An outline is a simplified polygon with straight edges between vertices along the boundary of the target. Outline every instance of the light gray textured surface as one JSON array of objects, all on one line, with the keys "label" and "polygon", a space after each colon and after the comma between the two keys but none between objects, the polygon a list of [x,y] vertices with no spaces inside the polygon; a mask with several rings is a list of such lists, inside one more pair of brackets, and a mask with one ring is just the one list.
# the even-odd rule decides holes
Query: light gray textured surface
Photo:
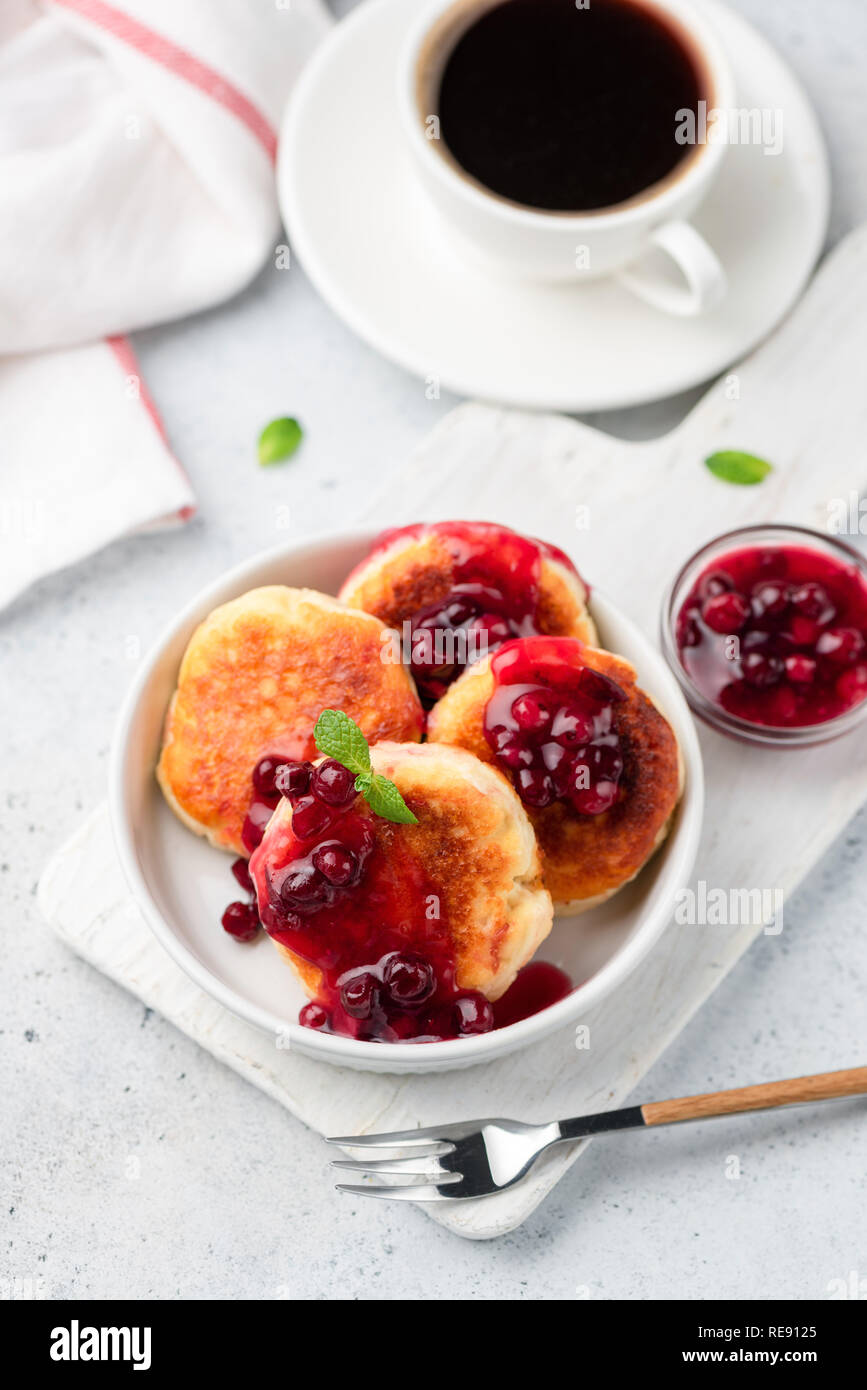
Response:
[{"label": "light gray textured surface", "polygon": [[[179,602],[233,561],[267,545],[288,534],[352,519],[358,499],[455,401],[427,401],[422,386],[368,351],[319,303],[298,268],[265,272],[248,293],[218,311],[137,337],[142,367],[200,500],[200,516],[183,532],[127,542],[31,591],[0,619],[4,769],[2,876],[5,960],[0,1045],[3,1096],[0,1297],[14,1280],[31,1280],[47,1296],[386,1298],[823,1297],[830,1281],[867,1268],[862,1103],[598,1141],[525,1227],[494,1245],[462,1243],[412,1210],[335,1197],[320,1141],[122,992],[58,947],[34,910],[35,879],[49,853],[103,794],[111,722],[132,671],[133,638],[145,649]],[[862,813],[788,909],[782,936],[762,938],[649,1076],[638,1100],[864,1061],[865,956],[861,899],[867,817]],[[859,0],[739,0],[738,5],[787,53],[815,102],[829,139],[835,177],[831,240],[867,216],[866,101],[857,66],[867,38],[867,14]],[[264,420],[283,412],[298,414],[308,433],[302,452],[285,469],[258,470],[252,444]],[[680,401],[593,422],[627,436],[659,433],[681,414]]]}]

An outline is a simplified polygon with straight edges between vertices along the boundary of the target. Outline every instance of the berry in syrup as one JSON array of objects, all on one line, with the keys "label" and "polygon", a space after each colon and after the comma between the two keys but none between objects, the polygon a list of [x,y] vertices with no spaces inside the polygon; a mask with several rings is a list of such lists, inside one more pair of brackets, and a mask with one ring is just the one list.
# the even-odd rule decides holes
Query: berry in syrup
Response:
[{"label": "berry in syrup", "polygon": [[281,831],[280,854],[236,860],[231,869],[240,886],[251,893],[251,901],[230,903],[222,918],[224,929],[238,941],[254,940],[261,924],[277,942],[320,971],[316,997],[301,1009],[298,1020],[303,1026],[379,1042],[424,1042],[476,1035],[540,1009],[562,996],[550,987],[528,988],[535,966],[526,967],[496,1008],[480,993],[457,986],[451,936],[442,916],[429,921],[427,907],[436,892],[423,866],[401,840],[404,828],[374,819],[355,789],[353,776],[331,759],[317,765],[269,758],[257,765],[252,805],[262,805],[262,832],[280,795],[263,798],[262,786],[282,786],[292,808],[290,828]]},{"label": "berry in syrup", "polygon": [[511,987],[493,1006],[496,1028],[504,1027],[530,1016],[560,1001],[573,991],[573,985],[569,976],[557,966],[545,961],[532,961],[520,971]]},{"label": "berry in syrup", "polygon": [[867,584],[856,566],[804,545],[746,547],[718,557],[695,581],[676,618],[675,633],[681,664],[704,696],[728,712],[756,725],[797,728],[823,723],[846,712],[867,697]]},{"label": "berry in syrup", "polygon": [[560,800],[580,815],[596,816],[610,809],[617,800],[624,763],[613,711],[625,695],[617,684],[584,663],[583,645],[574,639],[537,636],[508,642],[494,655],[491,665],[495,686],[484,713],[484,734],[498,764],[507,773],[525,805],[539,811]]},{"label": "berry in syrup", "polygon": [[258,935],[260,925],[258,911],[254,903],[248,902],[235,901],[230,903],[223,913],[222,919],[222,926],[227,933],[237,940],[246,942],[251,941]]},{"label": "berry in syrup", "polygon": [[417,610],[409,619],[411,669],[422,699],[428,705],[437,700],[466,666],[486,656],[513,637],[538,633],[541,569],[543,559],[553,559],[577,576],[574,565],[561,550],[498,525],[481,522],[444,522],[409,526],[388,531],[380,537],[372,554],[384,551],[398,538],[436,535],[449,546],[452,560],[453,588],[441,598]]},{"label": "berry in syrup", "polygon": [[255,888],[250,874],[248,861],[243,858],[238,858],[233,863],[231,867],[234,876],[242,890],[251,895],[255,894]]}]

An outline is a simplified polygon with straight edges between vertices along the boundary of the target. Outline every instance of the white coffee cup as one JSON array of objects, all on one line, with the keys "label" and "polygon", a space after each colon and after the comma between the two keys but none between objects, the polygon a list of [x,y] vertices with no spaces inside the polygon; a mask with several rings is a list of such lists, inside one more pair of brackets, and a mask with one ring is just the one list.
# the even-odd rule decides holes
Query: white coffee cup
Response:
[{"label": "white coffee cup", "polygon": [[[712,248],[686,219],[697,209],[718,173],[727,148],[724,142],[695,143],[667,177],[617,206],[581,213],[550,212],[521,205],[490,191],[459,165],[440,137],[434,115],[444,65],[457,42],[479,17],[502,0],[431,0],[406,38],[399,66],[399,98],[401,117],[417,171],[429,198],[456,237],[463,253],[493,271],[538,281],[573,282],[614,275],[632,292],[664,312],[685,316],[700,314],[719,303],[726,291],[726,274]],[[657,13],[677,33],[701,73],[707,109],[730,110],[734,105],[734,85],[729,64],[713,31],[688,0],[640,0],[645,9]]]}]

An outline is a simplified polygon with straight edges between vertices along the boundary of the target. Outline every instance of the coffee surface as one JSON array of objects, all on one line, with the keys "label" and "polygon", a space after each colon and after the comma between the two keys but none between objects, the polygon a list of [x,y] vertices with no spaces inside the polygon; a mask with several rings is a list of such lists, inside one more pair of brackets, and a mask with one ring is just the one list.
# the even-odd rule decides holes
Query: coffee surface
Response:
[{"label": "coffee surface", "polygon": [[703,94],[696,63],[679,36],[638,0],[590,0],[589,8],[578,9],[574,0],[505,0],[475,21],[459,40],[444,65],[438,104],[442,138],[459,165],[488,189],[514,202],[550,211],[584,211],[618,205],[667,176],[691,149],[676,142],[677,111],[695,109]]}]

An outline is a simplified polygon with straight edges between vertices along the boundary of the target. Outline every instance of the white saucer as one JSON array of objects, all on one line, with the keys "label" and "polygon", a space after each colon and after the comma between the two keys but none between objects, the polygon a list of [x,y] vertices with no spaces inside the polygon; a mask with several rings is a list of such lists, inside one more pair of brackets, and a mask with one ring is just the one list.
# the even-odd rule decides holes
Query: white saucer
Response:
[{"label": "white saucer", "polygon": [[730,289],[722,307],[698,319],[682,320],[649,308],[612,281],[565,288],[493,278],[463,262],[419,189],[405,149],[397,111],[397,56],[418,0],[368,0],[335,28],[304,70],[282,125],[277,189],[292,245],[314,285],[335,312],[386,358],[457,393],[529,408],[587,411],[652,401],[709,380],[750,349],[776,325],[800,293],[823,244],[829,206],[829,172],[821,132],[802,89],[778,54],[748,23],[713,0],[698,0],[717,29],[734,67],[739,106],[783,110],[784,150],[773,157],[757,146],[731,146],[716,184],[694,221],[725,263]]}]

